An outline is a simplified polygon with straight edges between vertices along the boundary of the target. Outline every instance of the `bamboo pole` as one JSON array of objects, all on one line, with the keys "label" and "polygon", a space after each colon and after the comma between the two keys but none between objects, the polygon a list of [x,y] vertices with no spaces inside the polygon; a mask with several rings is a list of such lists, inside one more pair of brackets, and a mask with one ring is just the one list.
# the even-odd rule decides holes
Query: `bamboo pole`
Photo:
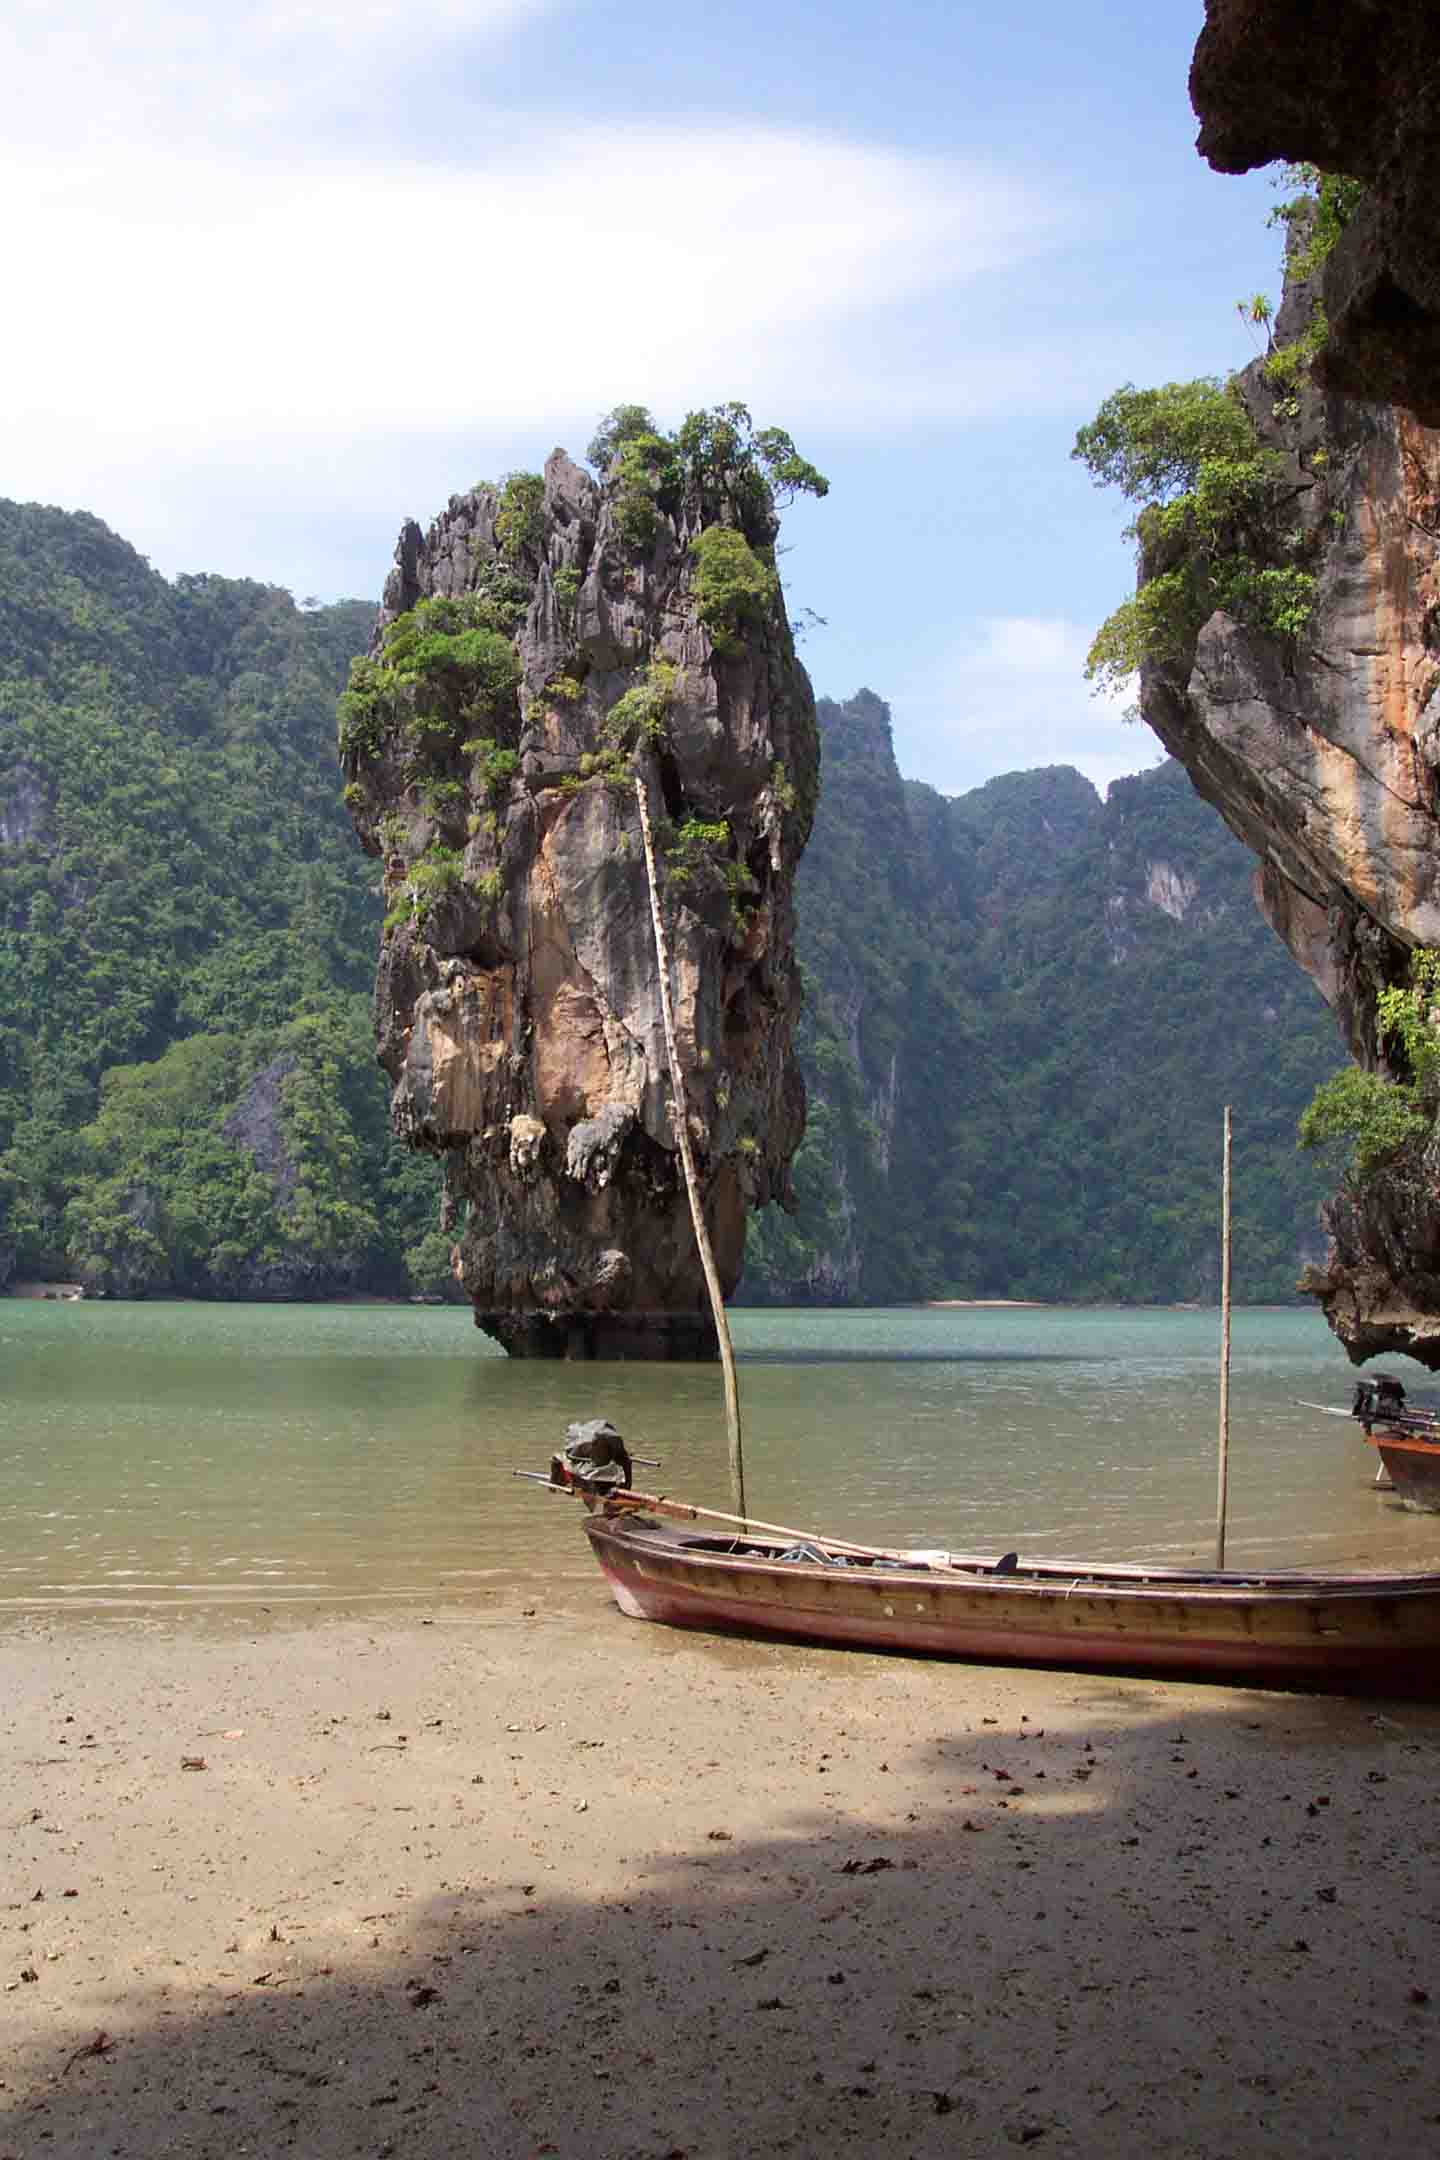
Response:
[{"label": "bamboo pole", "polygon": [[[902,1558],[899,1548],[879,1547],[834,1538],[812,1531],[783,1526],[676,1500],[664,1494],[648,1494],[632,1488],[607,1490],[601,1500],[605,1512],[656,1513],[678,1521],[712,1521],[756,1534],[810,1544],[823,1551],[873,1558]],[[550,1491],[574,1495],[575,1486],[555,1484],[541,1473],[515,1469],[511,1475],[544,1486]],[[646,1460],[635,1456],[632,1461]]]},{"label": "bamboo pole", "polygon": [[1231,1322],[1231,1192],[1232,1132],[1231,1107],[1226,1105],[1223,1124],[1221,1334],[1217,1500],[1216,1567],[1224,1570],[1228,1503],[1229,1437],[1229,1398]]},{"label": "bamboo pole", "polygon": [[746,1510],[740,1411],[733,1350],[724,1303],[705,1218],[689,1133],[688,1108],[676,1037],[670,985],[669,949],[661,913],[651,826],[644,782],[637,773],[634,783],[642,834],[672,1096],[672,1121],[681,1157],[694,1231],[719,1343],[726,1409],[731,1496],[736,1516],[744,1526]]}]

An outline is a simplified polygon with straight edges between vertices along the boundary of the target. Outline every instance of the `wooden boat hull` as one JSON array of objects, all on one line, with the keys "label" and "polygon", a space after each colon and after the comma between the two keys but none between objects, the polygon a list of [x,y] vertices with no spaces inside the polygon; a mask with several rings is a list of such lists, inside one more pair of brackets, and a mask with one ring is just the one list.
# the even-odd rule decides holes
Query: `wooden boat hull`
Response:
[{"label": "wooden boat hull", "polygon": [[1382,1426],[1366,1432],[1367,1443],[1376,1449],[1395,1494],[1404,1506],[1415,1511],[1440,1513],[1440,1443],[1392,1428]]},{"label": "wooden boat hull", "polygon": [[990,1562],[969,1558],[922,1570],[888,1562],[846,1568],[782,1561],[762,1549],[695,1536],[627,1512],[591,1514],[584,1527],[622,1611],[669,1625],[797,1638],[820,1643],[1069,1668],[1094,1666],[1391,1693],[1434,1693],[1440,1685],[1440,1576],[1205,1575],[1201,1571],[1069,1568],[1049,1563],[996,1575]]}]

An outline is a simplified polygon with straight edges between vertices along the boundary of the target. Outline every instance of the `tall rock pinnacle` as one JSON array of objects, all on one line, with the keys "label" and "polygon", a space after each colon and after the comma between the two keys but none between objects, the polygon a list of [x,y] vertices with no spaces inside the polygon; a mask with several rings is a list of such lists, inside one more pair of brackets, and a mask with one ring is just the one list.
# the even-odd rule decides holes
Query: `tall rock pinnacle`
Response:
[{"label": "tall rock pinnacle", "polygon": [[591,452],[606,474],[599,484],[557,449],[544,470],[456,496],[427,532],[404,526],[368,658],[356,664],[339,719],[346,794],[362,844],[382,859],[388,908],[376,983],[376,1027],[397,1132],[442,1157],[456,1271],[481,1325],[515,1355],[692,1357],[716,1347],[675,1143],[634,775],[641,777],[659,844],[679,1043],[709,1227],[724,1288],[739,1279],[748,1209],[789,1195],[789,1163],[804,1129],[804,1094],[791,1044],[800,991],[793,953],[792,878],[811,820],[818,777],[812,688],[796,657],[774,566],[776,489],[825,487],[779,431],[755,435],[742,407],[723,407],[662,438],[639,408],[620,408]]}]

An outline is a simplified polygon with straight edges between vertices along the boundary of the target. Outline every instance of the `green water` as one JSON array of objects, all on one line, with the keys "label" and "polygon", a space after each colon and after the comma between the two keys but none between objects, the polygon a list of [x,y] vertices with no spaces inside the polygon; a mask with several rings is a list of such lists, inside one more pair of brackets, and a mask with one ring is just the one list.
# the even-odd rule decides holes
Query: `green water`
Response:
[{"label": "green water", "polygon": [[[0,1300],[0,1608],[142,1608],[463,1600],[531,1583],[539,1590],[593,1579],[576,1507],[510,1478],[511,1467],[543,1469],[570,1418],[610,1415],[636,1451],[664,1458],[639,1481],[724,1507],[724,1428],[718,1368],[510,1362],[452,1308],[68,1304]],[[1214,1545],[1217,1324],[1213,1311],[905,1310],[736,1312],[750,1505],[759,1516],[847,1535],[971,1549],[1126,1558],[1209,1559]],[[1231,1564],[1440,1566],[1440,1517],[1416,1517],[1373,1488],[1373,1459],[1354,1426],[1296,1407],[1294,1397],[1347,1404],[1354,1374],[1312,1312],[1240,1312],[1233,1326]]]}]

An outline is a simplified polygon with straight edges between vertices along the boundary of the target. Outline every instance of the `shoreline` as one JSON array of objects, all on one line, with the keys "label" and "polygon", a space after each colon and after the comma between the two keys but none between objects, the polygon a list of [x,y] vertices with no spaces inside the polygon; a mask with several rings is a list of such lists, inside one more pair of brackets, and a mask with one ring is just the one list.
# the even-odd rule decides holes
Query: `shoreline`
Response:
[{"label": "shoreline", "polygon": [[[90,1293],[76,1282],[26,1280],[0,1287],[0,1302],[68,1302],[116,1305],[231,1307],[259,1306],[337,1308],[351,1307],[424,1308],[470,1313],[467,1299],[358,1291],[317,1298],[283,1297],[222,1298],[167,1292],[132,1298]],[[772,1314],[790,1312],[859,1313],[893,1311],[989,1310],[1170,1312],[1219,1310],[1218,1300],[1144,1301],[1078,1299],[1066,1300],[989,1297],[920,1299],[893,1305],[831,1304],[801,1305],[729,1301],[727,1311]],[[1315,1311],[1314,1300],[1298,1297],[1291,1301],[1232,1301],[1235,1311]]]},{"label": "shoreline", "polygon": [[1415,2093],[1426,2091],[1440,1970],[1428,1900],[1440,1707],[868,1655],[691,1635],[623,1619],[598,1581],[557,1595],[516,1587],[489,1609],[100,1618],[38,1613],[0,1623],[0,1667],[14,1741],[0,1759],[11,1858],[0,1969],[11,2041],[0,2087],[0,2153],[21,2160],[289,2149],[328,2160],[352,2153],[661,2160],[888,2151],[926,2159],[1020,2148],[1106,2160],[1130,2137],[1165,2155],[1347,2155],[1415,2137]]}]

